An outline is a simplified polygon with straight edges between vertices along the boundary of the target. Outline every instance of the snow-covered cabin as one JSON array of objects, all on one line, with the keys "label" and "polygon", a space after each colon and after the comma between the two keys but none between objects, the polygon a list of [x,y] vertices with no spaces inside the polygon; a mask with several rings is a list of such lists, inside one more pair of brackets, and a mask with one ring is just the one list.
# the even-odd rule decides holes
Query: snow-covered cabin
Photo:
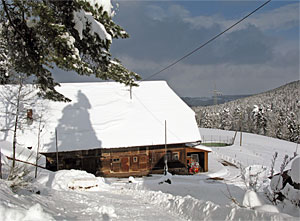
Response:
[{"label": "snow-covered cabin", "polygon": [[[33,116],[43,116],[45,122],[40,138],[41,153],[46,156],[46,168],[51,170],[64,169],[82,169],[100,176],[115,176],[146,175],[150,173],[161,173],[164,166],[164,156],[167,155],[169,171],[180,174],[188,174],[191,162],[198,162],[200,171],[208,171],[208,149],[199,145],[201,138],[195,118],[195,114],[172,90],[165,81],[149,81],[140,83],[138,87],[130,88],[118,83],[112,82],[82,83],[63,83],[57,90],[73,101],[69,103],[42,101],[44,109],[43,113],[37,113],[42,110],[32,106]],[[36,146],[37,134],[30,130],[18,135],[19,139],[27,146]],[[167,150],[165,146],[165,139],[167,143]],[[27,127],[33,127],[34,124]]]}]

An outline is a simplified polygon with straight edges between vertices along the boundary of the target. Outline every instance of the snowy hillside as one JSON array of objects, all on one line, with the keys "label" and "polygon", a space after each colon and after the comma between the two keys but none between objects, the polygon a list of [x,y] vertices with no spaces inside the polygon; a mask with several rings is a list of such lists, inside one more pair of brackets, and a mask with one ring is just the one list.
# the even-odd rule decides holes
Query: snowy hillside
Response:
[{"label": "snowy hillside", "polygon": [[196,111],[199,126],[206,128],[215,128],[229,130],[238,130],[242,129],[242,131],[274,137],[294,142],[299,142],[300,122],[300,99],[299,95],[300,87],[300,81],[296,81],[280,87],[264,93],[218,105],[206,107],[194,107],[195,113]]},{"label": "snowy hillside", "polygon": [[217,99],[217,104],[224,104],[224,103],[239,99],[251,96],[252,95],[220,95],[222,96],[217,96],[217,98],[213,97],[181,97],[181,98],[185,103],[191,107],[204,106],[210,106],[215,104],[215,99]]},{"label": "snowy hillside", "polygon": [[[25,187],[11,189],[12,181],[0,180],[0,220],[143,220],[298,220],[300,216],[300,209],[290,204],[286,201],[274,207],[264,194],[264,189],[269,186],[270,181],[267,177],[269,173],[272,157],[277,150],[279,157],[274,167],[277,173],[284,155],[291,155],[295,152],[299,153],[298,146],[294,143],[258,135],[243,133],[243,142],[241,147],[239,143],[239,134],[236,138],[234,145],[226,147],[215,147],[209,157],[209,172],[191,176],[171,176],[171,184],[165,183],[159,184],[163,179],[162,175],[155,175],[150,177],[123,179],[112,178],[106,179],[94,176],[83,171],[69,170],[63,170],[56,173],[40,169],[37,179],[30,183]],[[256,193],[247,188],[251,172],[258,171],[264,167],[258,178],[257,183],[259,187]],[[200,129],[200,133],[206,136],[232,136],[235,132],[211,129]],[[3,170],[5,179],[7,172],[7,165],[5,164]],[[241,174],[241,169],[237,167],[240,163],[244,169],[245,173]],[[2,158],[2,162],[6,162],[6,158]]]}]

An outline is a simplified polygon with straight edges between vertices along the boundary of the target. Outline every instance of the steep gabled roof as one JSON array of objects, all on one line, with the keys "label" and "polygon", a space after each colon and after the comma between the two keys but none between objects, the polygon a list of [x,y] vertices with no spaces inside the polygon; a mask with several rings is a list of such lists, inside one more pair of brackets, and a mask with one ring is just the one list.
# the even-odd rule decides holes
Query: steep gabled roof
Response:
[{"label": "steep gabled roof", "polygon": [[[57,90],[73,101],[70,103],[54,102],[44,101],[48,107],[45,114],[47,122],[42,134],[43,152],[55,152],[55,128],[57,131],[57,142],[59,151],[68,151],[101,148],[111,148],[154,145],[165,144],[165,120],[167,123],[167,144],[195,142],[201,140],[195,117],[195,113],[180,99],[164,81],[149,81],[140,83],[139,87],[132,88],[132,98],[131,100],[129,88],[121,84],[113,82],[81,83],[63,83]],[[29,133],[31,132],[26,132],[23,139],[30,141],[38,139]]]}]

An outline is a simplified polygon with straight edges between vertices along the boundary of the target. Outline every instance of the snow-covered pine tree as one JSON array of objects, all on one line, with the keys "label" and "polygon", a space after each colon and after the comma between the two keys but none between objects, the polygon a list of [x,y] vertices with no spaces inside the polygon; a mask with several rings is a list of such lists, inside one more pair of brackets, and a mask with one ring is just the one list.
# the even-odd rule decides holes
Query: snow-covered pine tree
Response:
[{"label": "snow-covered pine tree", "polygon": [[1,37],[1,34],[0,37],[0,84],[3,84],[8,83],[8,74],[9,64],[7,54],[8,54],[7,47],[7,43],[4,38]]},{"label": "snow-covered pine tree", "polygon": [[278,112],[277,119],[275,118],[276,123],[277,121],[276,130],[276,137],[280,139],[285,139],[285,136],[287,132],[286,123],[285,125],[286,118],[285,113],[281,110]]},{"label": "snow-covered pine tree", "polygon": [[234,108],[232,116],[232,130],[237,130],[235,131],[241,130],[242,122],[241,123],[242,119],[242,112],[240,106],[238,106]]},{"label": "snow-covered pine tree", "polygon": [[212,118],[211,118],[209,113],[205,111],[204,112],[203,116],[201,120],[203,127],[208,128],[213,128],[212,122]]},{"label": "snow-covered pine tree", "polygon": [[297,123],[297,118],[295,113],[291,111],[287,116],[287,120],[286,120],[288,131],[288,139],[293,142],[297,142],[299,139],[299,129],[300,125],[298,124]]},{"label": "snow-covered pine tree", "polygon": [[261,134],[266,135],[267,129],[267,120],[265,116],[265,111],[263,106],[262,104],[259,108],[257,105],[254,105],[254,108],[252,112],[252,117],[255,130],[254,128],[254,130],[256,134]]},{"label": "snow-covered pine tree", "polygon": [[230,130],[232,127],[232,118],[229,108],[224,108],[222,112],[221,113],[221,127],[219,128],[226,130]]},{"label": "snow-covered pine tree", "polygon": [[[127,38],[128,34],[119,26],[112,21],[113,12],[111,12],[112,6],[110,0],[66,0],[62,1],[52,0],[1,0],[0,11],[0,18],[1,26],[0,35],[5,40],[10,66],[15,73],[23,73],[34,78],[34,83],[40,88],[40,95],[46,98],[58,101],[70,101],[53,88],[59,84],[53,78],[51,70],[56,66],[61,69],[69,71],[74,71],[81,75],[94,75],[98,78],[106,80],[110,79],[119,82],[132,86],[136,85],[135,80],[139,79],[139,76],[123,67],[120,62],[112,57],[109,51],[112,40],[116,38]],[[1,72],[1,80],[4,72]]]},{"label": "snow-covered pine tree", "polygon": [[219,105],[200,107],[193,107],[198,116],[199,127],[219,128],[223,129],[220,117],[223,114],[224,108],[229,110],[228,114],[232,115],[232,126],[231,130],[240,130],[238,122],[240,114],[241,130],[244,132],[256,133],[287,140],[295,142],[299,142],[300,124],[300,111],[299,90],[300,81],[299,80],[269,91],[253,96],[233,101]]}]

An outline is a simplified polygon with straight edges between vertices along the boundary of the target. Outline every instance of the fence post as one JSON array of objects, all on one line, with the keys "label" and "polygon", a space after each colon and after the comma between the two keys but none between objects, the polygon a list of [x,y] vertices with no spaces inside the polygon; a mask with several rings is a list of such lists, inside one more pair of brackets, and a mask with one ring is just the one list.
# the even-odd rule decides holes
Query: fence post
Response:
[{"label": "fence post", "polygon": [[236,136],[238,131],[236,129],[232,142],[232,144],[234,144]]},{"label": "fence post", "polygon": [[240,146],[242,146],[242,132],[240,132]]}]

